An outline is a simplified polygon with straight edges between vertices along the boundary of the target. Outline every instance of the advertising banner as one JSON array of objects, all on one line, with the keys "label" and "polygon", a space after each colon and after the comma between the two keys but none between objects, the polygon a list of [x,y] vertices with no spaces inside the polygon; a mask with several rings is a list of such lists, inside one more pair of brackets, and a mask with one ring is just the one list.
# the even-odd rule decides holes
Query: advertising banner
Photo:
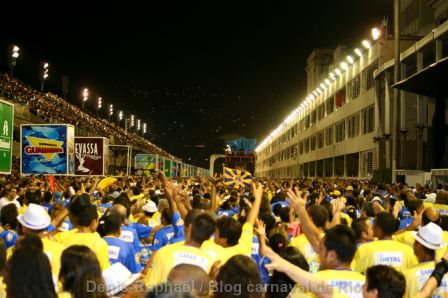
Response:
[{"label": "advertising banner", "polygon": [[13,133],[14,107],[13,105],[3,101],[0,101],[0,174],[11,174],[12,161],[13,139]]},{"label": "advertising banner", "polygon": [[108,148],[106,145],[105,138],[99,137],[75,137],[75,175],[106,176],[106,163],[105,152],[108,152]]},{"label": "advertising banner", "polygon": [[137,154],[134,159],[134,166],[136,170],[138,175],[142,175],[149,176],[153,173],[155,173],[157,168],[157,155],[155,154]]},{"label": "advertising banner", "polygon": [[20,169],[22,175],[35,174],[42,174],[65,175],[72,174],[71,168],[74,167],[74,141],[74,127],[70,125],[57,124],[53,125],[49,124],[21,124],[21,165]]},{"label": "advertising banner", "polygon": [[172,161],[172,165],[171,169],[172,167],[171,173],[172,177],[177,177],[177,167],[178,163],[176,161]]},{"label": "advertising banner", "polygon": [[167,159],[164,162],[164,166],[165,176],[167,177],[171,177],[172,172],[172,168],[171,167],[172,161]]}]

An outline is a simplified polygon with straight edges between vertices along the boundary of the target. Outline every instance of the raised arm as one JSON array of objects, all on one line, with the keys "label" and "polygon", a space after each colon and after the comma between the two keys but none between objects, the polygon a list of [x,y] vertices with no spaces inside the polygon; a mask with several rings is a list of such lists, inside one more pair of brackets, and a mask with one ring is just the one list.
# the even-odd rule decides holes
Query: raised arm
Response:
[{"label": "raised arm", "polygon": [[252,186],[253,189],[253,193],[255,200],[251,209],[247,217],[246,223],[248,223],[252,225],[254,225],[259,213],[259,211],[263,194],[263,187],[261,183],[255,184],[257,183],[253,183]]},{"label": "raised arm", "polygon": [[294,265],[282,258],[277,254],[270,248],[266,247],[264,250],[264,255],[272,262],[266,265],[267,268],[282,272],[289,276],[292,280],[301,286],[306,290],[311,292],[320,298],[328,298],[333,297],[333,291],[330,285],[326,283],[326,281]]},{"label": "raised arm", "polygon": [[288,197],[288,201],[294,210],[295,210],[299,217],[303,231],[305,235],[315,251],[318,252],[320,248],[319,249],[319,245],[321,238],[320,231],[314,224],[309,216],[305,207],[306,201],[302,198],[301,193],[296,187],[294,192],[290,188],[287,193]]}]

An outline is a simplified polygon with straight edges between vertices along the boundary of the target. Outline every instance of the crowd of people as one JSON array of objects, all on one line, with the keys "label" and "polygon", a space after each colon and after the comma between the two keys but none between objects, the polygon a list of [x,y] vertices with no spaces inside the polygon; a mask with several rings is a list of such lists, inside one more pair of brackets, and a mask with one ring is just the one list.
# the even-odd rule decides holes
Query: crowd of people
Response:
[{"label": "crowd of people", "polygon": [[52,123],[56,123],[71,124],[76,126],[93,132],[97,135],[106,137],[114,140],[116,144],[123,144],[135,146],[151,153],[157,154],[171,158],[173,158],[169,153],[155,145],[149,141],[135,134],[127,132],[117,124],[92,115],[76,106],[68,102],[64,99],[50,92],[42,93],[28,86],[17,79],[11,77],[5,73],[0,73],[0,93],[7,98],[28,106],[31,112],[36,114],[46,121]]},{"label": "crowd of people", "polygon": [[162,173],[149,177],[94,178],[56,177],[51,184],[45,176],[22,177],[14,174],[0,176],[0,237],[0,273],[3,283],[3,297],[254,297],[443,297],[448,295],[448,253],[445,247],[448,240],[447,192],[440,184],[435,190],[426,185],[378,184],[371,181],[332,179],[258,179],[249,187],[234,189],[226,187],[220,177],[204,178],[166,178]]}]

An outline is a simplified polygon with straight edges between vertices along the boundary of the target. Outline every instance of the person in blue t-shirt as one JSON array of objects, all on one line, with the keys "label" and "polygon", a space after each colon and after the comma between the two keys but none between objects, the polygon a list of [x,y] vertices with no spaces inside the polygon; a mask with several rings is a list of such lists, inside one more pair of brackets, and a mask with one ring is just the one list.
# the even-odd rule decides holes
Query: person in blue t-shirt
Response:
[{"label": "person in blue t-shirt", "polygon": [[18,236],[15,230],[18,225],[17,216],[18,216],[18,212],[17,208],[15,204],[10,204],[3,207],[1,211],[0,220],[2,227],[1,236],[7,248],[14,246],[18,237]]},{"label": "person in blue t-shirt", "polygon": [[53,196],[53,195],[51,191],[46,191],[44,194],[43,198],[43,202],[40,205],[50,214],[53,203],[52,204]]},{"label": "person in blue t-shirt", "polygon": [[136,230],[127,225],[127,212],[126,207],[119,203],[114,205],[113,205],[111,209],[110,210],[110,214],[114,214],[119,216],[120,217],[122,221],[121,232],[119,239],[123,241],[132,245],[136,253],[139,254],[141,250],[138,236]]},{"label": "person in blue t-shirt", "polygon": [[163,227],[159,228],[155,233],[152,245],[151,246],[151,251],[155,251],[168,244],[170,240],[174,237],[175,233],[173,225],[171,224],[172,220],[171,210],[168,208],[164,208],[161,215],[162,225]]},{"label": "person in blue t-shirt", "polygon": [[100,223],[98,227],[98,232],[108,244],[108,257],[111,265],[120,262],[126,267],[134,274],[139,272],[143,269],[139,262],[136,260],[137,256],[135,251],[133,247],[128,243],[124,241],[119,239],[121,232],[121,225],[122,221],[120,216],[115,214],[104,215],[100,220]]}]

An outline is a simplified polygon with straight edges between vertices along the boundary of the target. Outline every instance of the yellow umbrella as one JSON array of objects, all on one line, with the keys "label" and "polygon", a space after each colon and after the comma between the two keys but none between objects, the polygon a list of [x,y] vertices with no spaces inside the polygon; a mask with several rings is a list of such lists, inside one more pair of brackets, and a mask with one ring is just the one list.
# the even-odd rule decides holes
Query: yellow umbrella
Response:
[{"label": "yellow umbrella", "polygon": [[111,185],[117,181],[117,179],[112,177],[106,177],[102,179],[101,179],[98,184],[97,187],[98,189],[102,190],[107,187]]}]

